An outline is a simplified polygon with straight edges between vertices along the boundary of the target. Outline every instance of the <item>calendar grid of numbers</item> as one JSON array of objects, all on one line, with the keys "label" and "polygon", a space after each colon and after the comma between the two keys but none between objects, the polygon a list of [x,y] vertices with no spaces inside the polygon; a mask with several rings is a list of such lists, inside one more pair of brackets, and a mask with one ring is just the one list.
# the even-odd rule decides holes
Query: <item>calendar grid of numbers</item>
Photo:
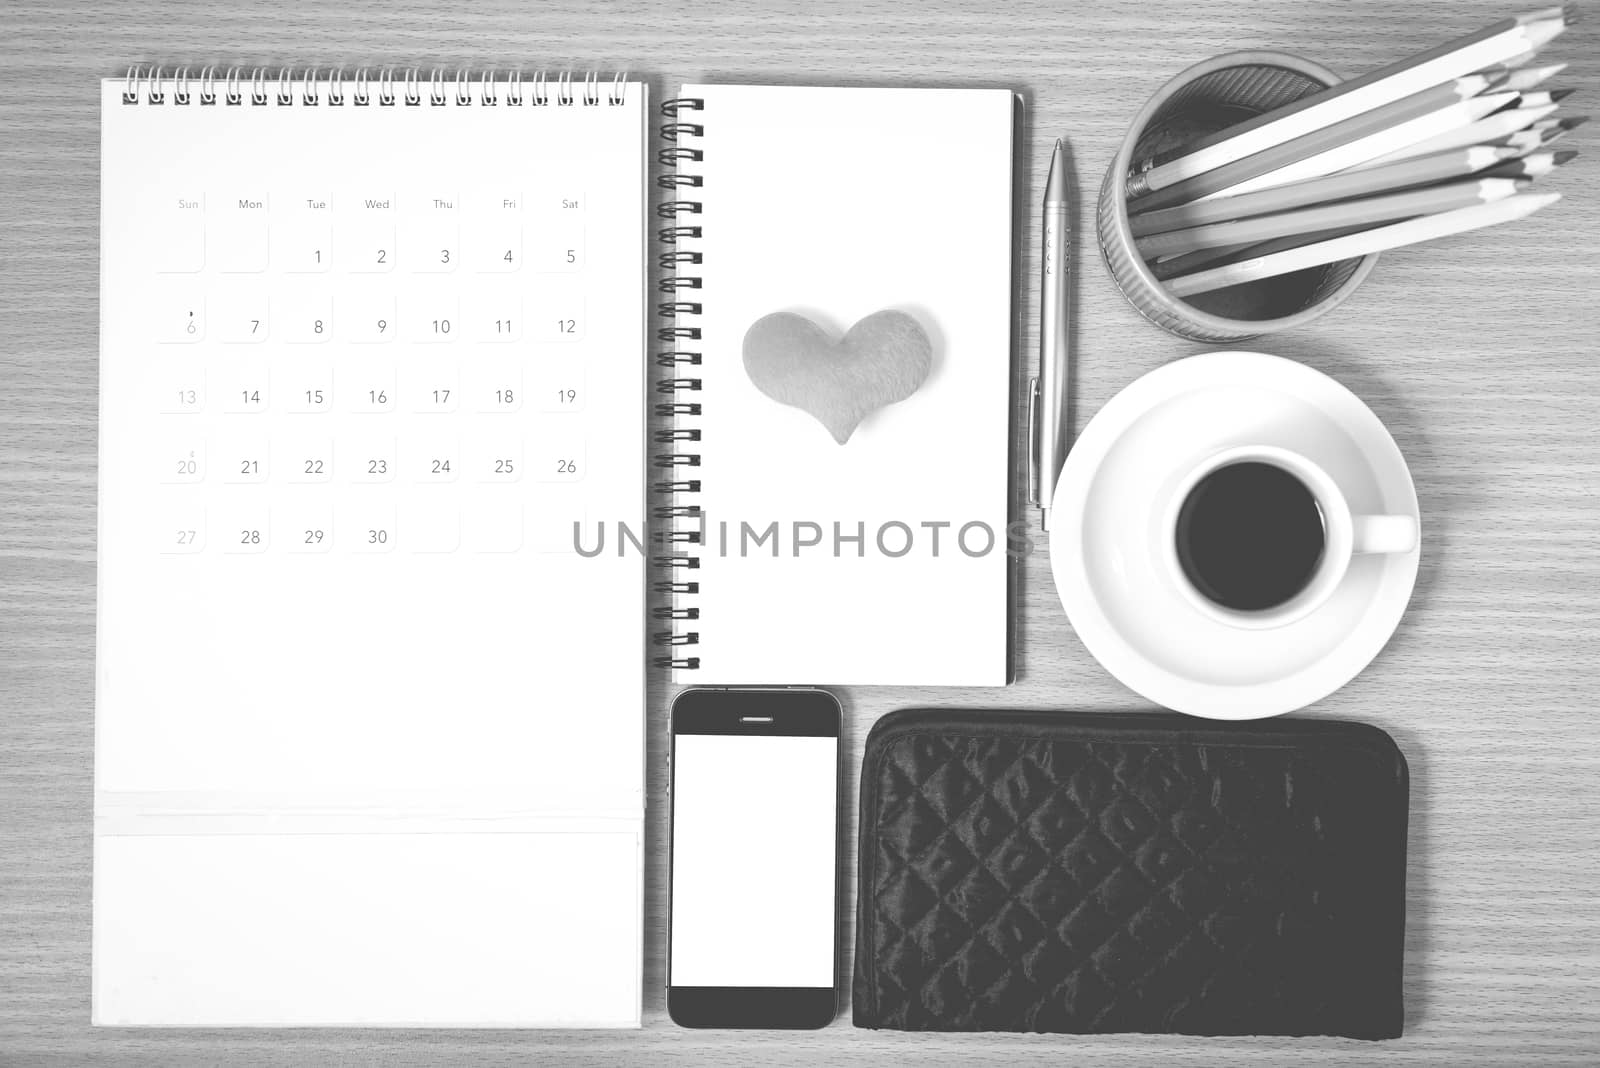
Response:
[{"label": "calendar grid of numbers", "polygon": [[[644,499],[645,86],[633,82],[521,100],[473,80],[359,104],[303,79],[244,84],[239,103],[174,100],[176,86],[129,103],[122,80],[104,83],[103,136],[97,813],[119,844],[97,854],[97,1003],[120,1005],[135,1023],[176,1011],[197,973],[170,974],[109,921],[130,901],[155,901],[175,883],[213,880],[212,830],[255,834],[256,820],[311,811],[333,813],[350,833],[385,833],[419,819],[468,833],[486,818],[535,819],[572,848],[572,821],[596,842],[588,861],[609,874],[609,890],[575,886],[570,907],[625,935],[594,967],[631,977],[618,1003],[637,1007],[639,841],[642,832],[644,564],[640,554],[577,554],[574,528],[642,527]],[[266,989],[276,950],[233,947],[241,961],[218,961],[227,989],[217,1019],[269,995],[296,1021],[315,1022],[323,1009]],[[295,926],[324,899],[286,879],[252,890],[273,903],[286,953],[309,949]],[[154,906],[131,920],[208,960],[207,933]],[[177,856],[136,845],[154,817],[192,821],[193,849]],[[549,984],[524,1012],[547,1016],[586,992]],[[134,979],[166,983],[135,995]]]}]

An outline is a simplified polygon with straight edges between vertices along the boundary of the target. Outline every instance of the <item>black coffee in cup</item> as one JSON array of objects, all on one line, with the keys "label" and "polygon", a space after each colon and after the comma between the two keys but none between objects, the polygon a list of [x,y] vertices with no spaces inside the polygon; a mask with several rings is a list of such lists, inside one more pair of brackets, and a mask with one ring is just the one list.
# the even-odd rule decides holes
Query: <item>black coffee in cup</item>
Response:
[{"label": "black coffee in cup", "polygon": [[1325,544],[1324,520],[1314,494],[1295,474],[1265,461],[1244,461],[1225,465],[1205,475],[1191,490],[1179,510],[1175,533],[1177,555],[1184,574],[1201,594],[1223,607],[1246,612],[1272,609],[1292,599],[1311,582],[1322,560]]}]

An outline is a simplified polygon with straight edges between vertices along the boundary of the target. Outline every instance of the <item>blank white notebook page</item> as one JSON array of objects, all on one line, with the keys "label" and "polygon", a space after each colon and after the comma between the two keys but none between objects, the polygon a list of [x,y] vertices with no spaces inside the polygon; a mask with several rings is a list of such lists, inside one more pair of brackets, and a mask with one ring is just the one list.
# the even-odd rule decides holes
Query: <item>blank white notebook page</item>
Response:
[{"label": "blank white notebook page", "polygon": [[[672,650],[699,667],[675,673],[680,682],[1001,685],[1007,681],[1007,534],[1011,411],[1013,94],[1008,91],[688,86],[678,95],[703,102],[677,119],[704,128],[680,137],[679,146],[703,150],[704,160],[679,163],[679,172],[703,176],[703,185],[676,191],[703,209],[676,222],[703,228],[679,247],[703,254],[703,263],[678,268],[704,284],[679,296],[703,307],[682,325],[701,328],[702,365],[685,369],[703,384],[680,399],[702,404],[702,439],[679,450],[701,455],[700,467],[680,470],[702,488],[678,502],[703,506],[706,541],[689,547],[701,565],[679,577],[699,584],[678,603],[700,614],[680,629],[698,633],[698,644]],[[887,308],[916,318],[932,342],[932,371],[916,393],[869,415],[842,446],[807,411],[782,405],[757,389],[743,367],[741,344],[752,323],[774,312],[801,313],[837,339],[862,318]]]},{"label": "blank white notebook page", "polygon": [[486,106],[481,82],[429,84],[426,76],[385,105],[375,79],[360,107],[355,86],[292,81],[217,87],[215,104],[168,82],[125,103],[122,80],[103,83],[94,1021],[107,1025],[636,1025],[639,1017],[644,730],[644,563],[637,555],[585,558],[574,551],[574,523],[643,522],[645,86],[601,81],[598,92],[515,104],[503,79]]}]

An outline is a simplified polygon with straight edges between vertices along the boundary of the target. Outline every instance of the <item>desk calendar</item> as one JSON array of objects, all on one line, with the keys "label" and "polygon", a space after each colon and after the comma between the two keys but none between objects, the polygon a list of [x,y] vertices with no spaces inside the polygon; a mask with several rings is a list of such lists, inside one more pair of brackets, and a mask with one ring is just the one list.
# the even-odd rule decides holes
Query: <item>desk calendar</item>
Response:
[{"label": "desk calendar", "polygon": [[640,994],[645,562],[638,553],[589,557],[575,552],[575,523],[643,525],[645,85],[617,79],[207,73],[103,83],[100,483],[94,969],[95,1021],[139,1025],[637,1025]]}]

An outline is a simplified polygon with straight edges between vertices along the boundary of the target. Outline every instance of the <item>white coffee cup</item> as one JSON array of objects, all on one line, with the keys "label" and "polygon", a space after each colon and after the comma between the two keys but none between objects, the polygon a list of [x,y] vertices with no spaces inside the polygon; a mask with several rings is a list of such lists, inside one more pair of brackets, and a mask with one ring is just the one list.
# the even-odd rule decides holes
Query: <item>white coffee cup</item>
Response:
[{"label": "white coffee cup", "polygon": [[[1253,630],[1284,626],[1303,618],[1325,603],[1342,583],[1355,554],[1409,553],[1418,546],[1418,520],[1412,515],[1353,515],[1342,489],[1324,469],[1297,452],[1270,445],[1250,445],[1231,448],[1211,455],[1180,479],[1163,513],[1160,528],[1165,566],[1176,586],[1197,611],[1226,625]],[[1185,572],[1179,557],[1176,534],[1179,512],[1199,481],[1221,468],[1245,462],[1267,463],[1293,475],[1310,491],[1322,516],[1324,549],[1314,574],[1299,592],[1279,606],[1256,611],[1242,611],[1221,605],[1196,588]]]}]

